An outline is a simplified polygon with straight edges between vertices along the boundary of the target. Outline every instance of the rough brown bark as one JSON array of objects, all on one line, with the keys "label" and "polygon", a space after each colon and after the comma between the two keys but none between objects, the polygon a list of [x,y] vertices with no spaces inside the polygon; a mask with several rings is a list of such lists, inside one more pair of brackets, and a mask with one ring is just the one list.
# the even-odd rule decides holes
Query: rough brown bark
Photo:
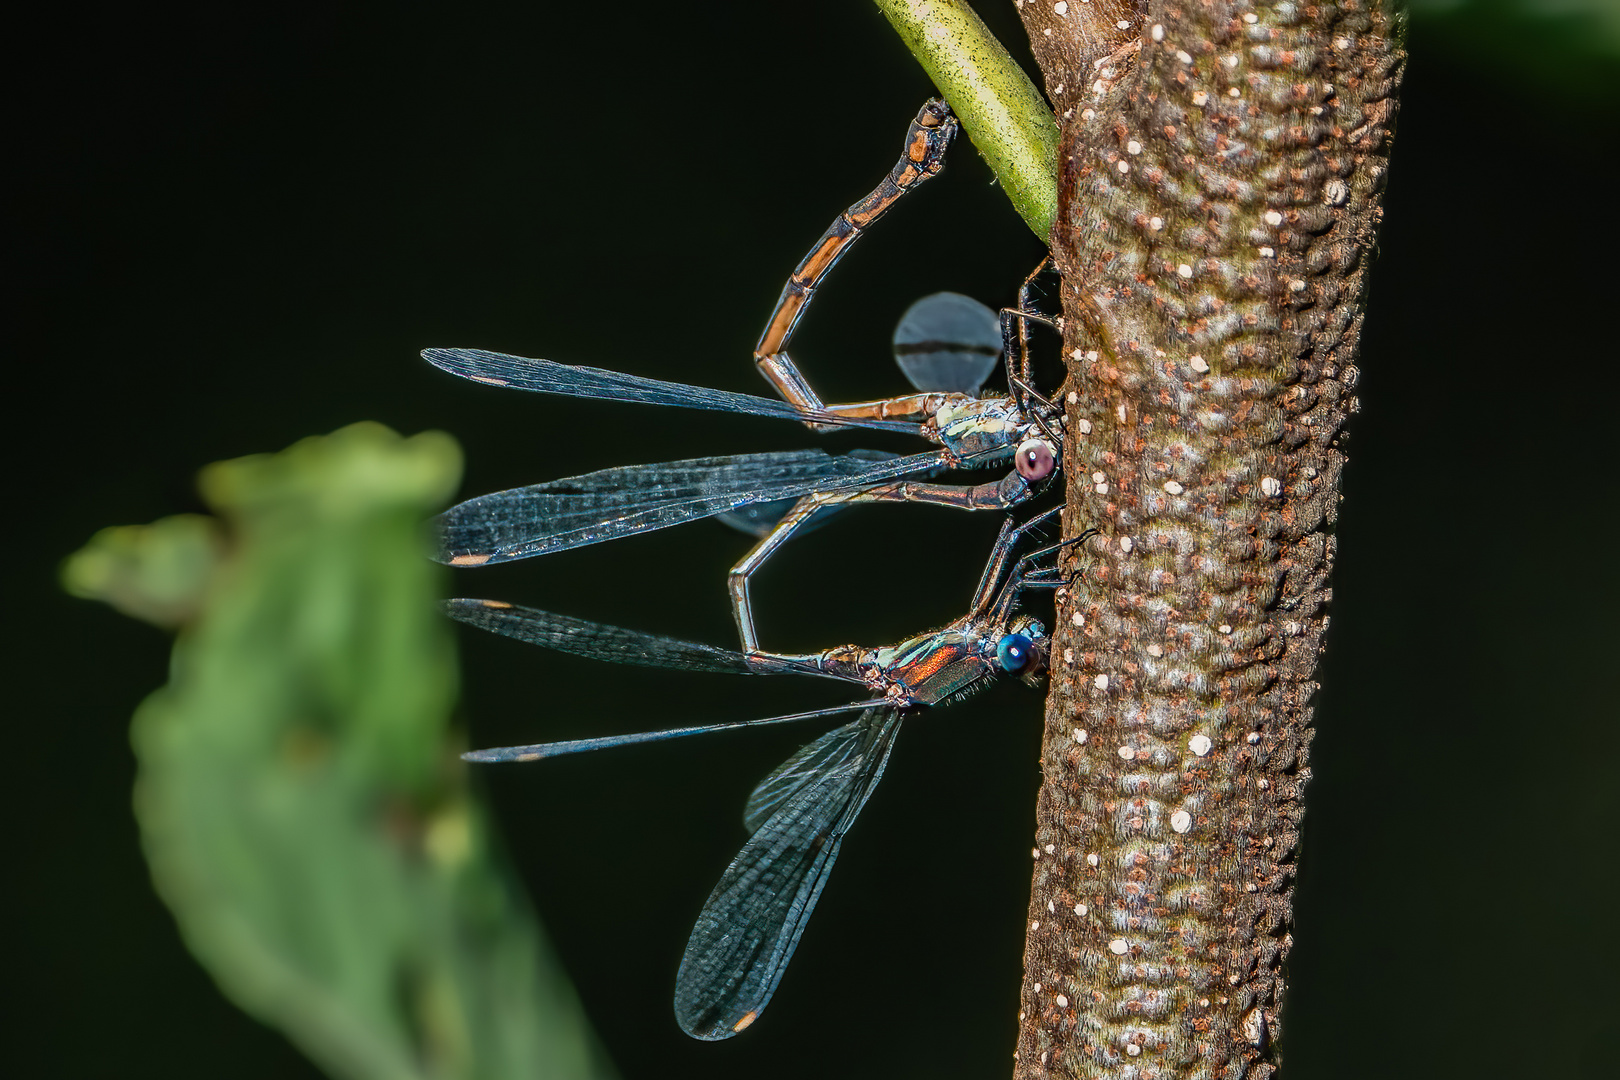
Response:
[{"label": "rough brown bark", "polygon": [[1061,273],[1067,361],[1066,533],[1097,526],[1074,592],[1060,599],[1046,731],[1015,1075],[1019,1077],[1266,1077],[1274,1072],[1311,713],[1312,678],[1327,621],[1343,422],[1352,410],[1364,276],[1377,224],[1401,62],[1398,20],[1372,0],[1328,4],[1163,0],[1133,6],[1116,0],[1026,0],[1019,5],[1062,122],[1060,215],[1050,240]]}]

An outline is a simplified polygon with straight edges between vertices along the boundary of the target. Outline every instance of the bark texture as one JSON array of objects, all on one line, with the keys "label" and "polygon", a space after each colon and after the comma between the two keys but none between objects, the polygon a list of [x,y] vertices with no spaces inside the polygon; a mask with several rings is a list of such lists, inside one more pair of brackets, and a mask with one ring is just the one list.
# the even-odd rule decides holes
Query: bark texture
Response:
[{"label": "bark texture", "polygon": [[1060,599],[1046,727],[1015,1075],[1019,1077],[1268,1077],[1275,1071],[1314,682],[1327,613],[1345,419],[1352,410],[1364,278],[1377,225],[1401,63],[1398,19],[1369,0],[1330,4],[1165,0],[1123,7],[1114,0],[1021,3],[1062,126],[1060,213],[1051,240],[1062,278],[1067,384],[1067,534],[1095,526],[1075,589]]}]

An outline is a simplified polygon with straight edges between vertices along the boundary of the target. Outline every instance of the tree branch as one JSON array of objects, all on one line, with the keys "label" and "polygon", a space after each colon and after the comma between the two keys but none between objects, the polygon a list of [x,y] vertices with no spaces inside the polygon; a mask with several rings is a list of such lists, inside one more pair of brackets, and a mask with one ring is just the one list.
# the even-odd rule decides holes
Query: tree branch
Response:
[{"label": "tree branch", "polygon": [[1113,0],[1028,1],[1019,6],[1062,122],[1059,209],[1051,240],[1063,280],[1067,362],[1066,535],[1101,528],[1085,553],[1083,581],[1058,606],[1015,1076],[1270,1076],[1274,1070],[1309,729],[1314,672],[1326,623],[1344,419],[1352,411],[1366,256],[1376,232],[1401,63],[1400,22],[1375,0],[1320,4],[1169,0],[1132,5]]}]

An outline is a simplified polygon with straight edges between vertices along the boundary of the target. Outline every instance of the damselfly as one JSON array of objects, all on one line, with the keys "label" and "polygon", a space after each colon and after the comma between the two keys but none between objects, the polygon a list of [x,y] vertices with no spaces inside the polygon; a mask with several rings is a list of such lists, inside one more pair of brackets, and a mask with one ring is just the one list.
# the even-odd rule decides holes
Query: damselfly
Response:
[{"label": "damselfly", "polygon": [[573,753],[852,712],[861,714],[803,747],[758,784],[747,803],[743,821],[751,836],[703,905],[676,977],[675,1010],[680,1026],[695,1039],[727,1039],[752,1024],[769,1002],[794,951],[846,835],[883,772],[903,718],[920,709],[958,701],[1008,674],[1034,685],[1044,673],[1050,635],[1040,620],[1014,611],[1023,589],[1056,586],[1070,579],[1040,561],[1086,536],[1043,549],[1010,564],[1020,538],[1059,511],[1054,509],[1019,528],[1008,521],[998,538],[967,615],[938,630],[884,648],[845,646],[814,654],[744,654],[487,600],[449,600],[449,612],[457,619],[525,642],[617,663],[741,674],[795,673],[824,676],[862,685],[873,697],[841,706],[770,718],[476,751],[463,756],[477,762],[529,761]]},{"label": "damselfly", "polygon": [[[479,566],[562,550],[784,499],[800,500],[731,572],[729,586],[744,651],[759,650],[748,595],[748,579],[779,545],[825,508],[857,502],[914,501],[971,509],[1006,509],[1027,500],[1057,468],[1061,412],[1032,389],[1025,328],[1034,273],[1020,291],[1020,309],[1002,316],[1011,395],[974,397],[956,388],[846,405],[822,405],[785,351],[791,335],[818,283],[865,228],[904,193],[936,173],[957,123],[942,102],[928,102],[912,124],[901,160],[873,193],[843,213],[792,274],[755,353],[760,367],[786,401],[472,349],[428,349],[422,356],[448,372],[480,382],[544,393],[785,418],[817,428],[855,427],[917,434],[939,445],[940,450],[896,457],[859,452],[836,457],[817,450],[725,456],[610,469],[478,497],[455,506],[439,517],[442,560],[456,566]],[[1015,469],[1000,480],[971,486],[928,483],[939,470],[994,467],[1012,460]]]}]

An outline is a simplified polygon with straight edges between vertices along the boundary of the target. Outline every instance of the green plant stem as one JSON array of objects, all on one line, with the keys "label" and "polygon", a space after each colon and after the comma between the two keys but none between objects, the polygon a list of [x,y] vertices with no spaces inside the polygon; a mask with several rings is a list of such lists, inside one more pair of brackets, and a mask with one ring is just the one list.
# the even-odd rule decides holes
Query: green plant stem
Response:
[{"label": "green plant stem", "polygon": [[1039,90],[968,4],[955,0],[876,0],[878,6],[960,118],[964,129],[1000,181],[1018,214],[1044,242],[1057,216],[1057,162],[1058,128],[1053,113]]}]

